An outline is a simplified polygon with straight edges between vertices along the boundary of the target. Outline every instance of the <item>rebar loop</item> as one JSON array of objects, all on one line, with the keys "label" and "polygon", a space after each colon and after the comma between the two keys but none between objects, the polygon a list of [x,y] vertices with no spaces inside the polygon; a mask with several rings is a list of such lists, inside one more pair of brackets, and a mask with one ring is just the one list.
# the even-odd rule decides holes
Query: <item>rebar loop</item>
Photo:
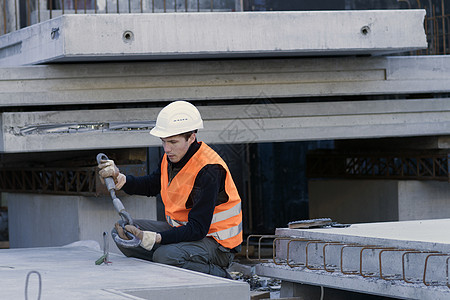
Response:
[{"label": "rebar loop", "polygon": [[[440,253],[434,253],[427,255],[427,257],[425,259],[424,269],[423,278],[423,283],[427,286],[437,286],[442,284],[431,283],[427,283],[426,281],[426,277],[428,261],[430,257],[443,256],[450,256],[450,254]],[[448,268],[447,269],[448,271]]]},{"label": "rebar loop", "polygon": [[[391,251],[395,252],[412,251],[417,251],[414,249],[384,249],[379,252],[379,266],[380,278],[386,280],[386,281],[391,280],[402,279],[401,276],[404,274],[396,274],[383,276],[382,271],[382,253]],[[402,270],[404,270],[404,267],[402,263]]]},{"label": "rebar loop", "polygon": [[[306,266],[306,260],[305,263],[293,264],[290,263],[290,243],[293,242],[307,242],[321,241],[319,240],[313,240],[305,238],[292,238],[287,244],[287,252],[286,261],[287,265],[291,267],[292,268],[302,266]],[[306,253],[305,254],[306,256]]]},{"label": "rebar loop", "polygon": [[332,246],[338,246],[343,245],[341,246],[350,245],[356,245],[354,244],[350,244],[338,242],[328,242],[324,244],[323,249],[323,254],[324,266],[324,270],[331,273],[336,272],[334,271],[338,270],[337,265],[335,270],[332,270],[327,268],[326,257],[326,247],[331,245]]},{"label": "rebar loop", "polygon": [[446,271],[447,283],[446,283],[448,288],[450,288],[449,277],[449,270],[448,272],[449,267],[449,263],[450,255],[448,258],[447,256],[446,263]]},{"label": "rebar loop", "polygon": [[324,264],[323,268],[321,267],[315,268],[317,267],[312,267],[312,266],[308,264],[308,248],[310,244],[335,244],[340,242],[335,242],[317,241],[311,241],[306,244],[305,253],[305,266],[310,270],[319,270],[326,269],[325,262],[324,260]]},{"label": "rebar loop", "polygon": [[[274,235],[249,235],[247,238],[246,257],[248,260],[253,261],[265,262],[269,262],[269,260],[267,259],[261,259],[261,242],[263,239],[270,238],[280,238],[280,236]],[[258,243],[258,258],[250,258],[249,255],[249,242],[251,238],[259,238]]]},{"label": "rebar loop", "polygon": [[344,249],[347,248],[357,248],[364,247],[364,245],[352,244],[354,245],[344,245],[341,249],[340,261],[340,265],[341,273],[347,275],[355,275],[359,274],[359,270],[352,271],[346,272],[348,271],[344,271],[343,258]]},{"label": "rebar loop", "polygon": [[[272,248],[273,252],[273,260],[274,264],[279,265],[283,265],[283,263],[280,263],[276,261],[276,242],[280,240],[289,240],[292,238],[288,237],[278,237],[273,240]],[[282,259],[279,260],[282,261]],[[287,261],[286,259],[286,261],[285,264]]]},{"label": "rebar loop", "polygon": [[[247,239],[246,258],[250,261],[258,261],[264,263],[272,261],[275,264],[280,266],[285,264],[292,268],[299,267],[305,267],[310,270],[324,270],[330,273],[340,270],[341,273],[347,275],[359,275],[365,278],[377,276],[376,272],[363,272],[364,250],[380,250],[378,254],[379,276],[382,279],[387,281],[394,280],[402,280],[407,283],[419,283],[421,280],[427,286],[441,286],[445,285],[450,288],[450,273],[449,268],[450,254],[442,253],[435,251],[424,251],[413,249],[409,249],[390,247],[385,247],[374,245],[370,245],[352,244],[335,241],[327,241],[305,238],[295,238],[286,236],[272,235],[249,235]],[[447,256],[446,263],[446,280],[445,284],[436,284],[436,282],[427,282],[426,278],[428,266],[428,259],[435,256]],[[425,259],[424,265],[423,278],[415,282],[408,279],[406,275],[405,257],[410,254],[428,254]],[[402,252],[402,274],[397,274],[383,275],[383,252]],[[362,248],[359,252],[359,270],[344,270],[344,250],[347,248]],[[342,246],[340,250],[340,267],[332,265],[336,269],[331,269],[327,268],[326,250],[327,246]],[[310,265],[309,257],[310,251],[309,246],[313,244],[323,244],[322,250],[323,254],[323,266],[318,267]],[[306,243],[305,248],[305,262],[296,262],[290,259],[291,253],[291,243],[302,242]],[[261,257],[261,242],[265,239],[273,239],[272,244],[272,260]],[[249,251],[251,238],[258,238],[258,258],[250,258]],[[277,244],[281,241],[288,241],[286,244],[286,259],[281,258],[277,258]]]},{"label": "rebar loop", "polygon": [[360,252],[360,275],[365,278],[370,277],[375,277],[376,275],[376,273],[363,273],[363,251],[366,250],[392,250],[397,249],[393,247],[389,247],[371,246],[366,246],[362,248]]},{"label": "rebar loop", "polygon": [[403,281],[405,281],[407,283],[419,283],[422,281],[420,280],[416,281],[416,282],[408,280],[406,276],[405,263],[405,257],[409,254],[415,254],[434,253],[440,253],[436,251],[427,251],[417,250],[415,251],[408,251],[402,254],[402,265]]}]

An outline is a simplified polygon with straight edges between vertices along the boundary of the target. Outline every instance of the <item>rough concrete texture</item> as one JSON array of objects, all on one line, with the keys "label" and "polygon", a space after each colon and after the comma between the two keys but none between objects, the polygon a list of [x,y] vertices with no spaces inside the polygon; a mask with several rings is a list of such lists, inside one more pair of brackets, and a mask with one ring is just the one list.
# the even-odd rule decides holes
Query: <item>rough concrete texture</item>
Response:
[{"label": "rough concrete texture", "polygon": [[[199,140],[212,144],[224,144],[310,140],[317,140],[431,135],[447,134],[450,127],[450,101],[446,99],[415,99],[411,100],[356,101],[305,103],[279,103],[236,105],[216,105],[198,106],[205,124],[198,134]],[[148,134],[150,127],[146,125],[130,129],[126,124],[133,121],[148,121],[156,118],[160,108],[141,108],[139,109],[119,109],[35,112],[5,112],[0,114],[2,122],[0,134],[4,136],[0,144],[0,152],[28,152],[136,147],[160,146],[160,140]],[[110,124],[121,121],[124,125],[124,129],[110,130]],[[45,129],[53,126],[63,128],[59,131]]]},{"label": "rough concrete texture", "polygon": [[229,280],[178,268],[125,257],[115,254],[110,255],[111,264],[95,265],[94,262],[104,253],[97,249],[87,247],[91,244],[76,243],[67,247],[0,250],[0,287],[2,299],[23,299],[24,292],[28,291],[28,299],[38,299],[39,291],[39,285],[38,274],[34,273],[30,274],[27,290],[25,290],[27,274],[31,271],[37,271],[41,278],[41,299],[166,299],[249,299],[249,287],[246,283]]},{"label": "rough concrete texture", "polygon": [[[450,289],[445,286],[428,287],[422,284],[410,284],[397,281],[387,281],[377,278],[370,278],[366,279],[357,275],[347,275],[343,276],[338,273],[331,273],[324,271],[312,271],[307,269],[291,268],[288,266],[278,266],[274,264],[261,264],[256,266],[256,273],[261,276],[273,277],[285,281],[302,284],[302,285],[321,286],[329,288],[338,289],[360,293],[376,295],[401,299],[434,300],[445,300],[450,298]],[[325,288],[324,299],[330,296]],[[287,296],[296,296],[284,293],[282,288],[282,293]],[[315,297],[319,297],[320,293],[315,293]]]},{"label": "rough concrete texture", "polygon": [[399,215],[398,220],[415,220],[444,218],[448,218],[450,215],[450,207],[449,203],[450,195],[450,185],[448,182],[430,181],[400,181],[398,187],[398,207]]},{"label": "rough concrete texture", "polygon": [[[80,240],[94,240],[103,245],[103,232],[107,232],[110,243],[110,251],[120,253],[110,236],[110,232],[114,225],[120,218],[113,206],[111,199],[106,196],[94,197],[55,195],[23,194],[17,193],[5,193],[1,196],[8,201],[10,248],[16,248],[43,247],[60,246]],[[124,196],[120,198],[127,210],[134,219],[151,219],[156,220],[156,201],[154,197]]]},{"label": "rough concrete texture", "polygon": [[328,217],[338,222],[347,223],[417,220],[447,218],[450,214],[450,207],[447,202],[450,197],[450,186],[447,182],[431,181],[397,180],[346,180],[332,179],[330,180],[310,180],[308,184],[309,198],[309,212],[311,218],[319,218]]},{"label": "rough concrete texture", "polygon": [[[447,277],[448,259],[450,255],[450,238],[447,233],[450,219],[431,220],[357,224],[347,228],[297,229],[280,228],[276,230],[276,235],[304,239],[289,242],[285,239],[278,242],[276,248],[276,257],[279,264],[269,263],[256,266],[257,275],[274,277],[287,281],[320,286],[364,293],[408,299],[450,299],[450,290],[447,286]],[[288,256],[290,266],[285,262]],[[304,264],[309,264],[307,269]]]},{"label": "rough concrete texture", "polygon": [[12,66],[55,62],[63,62],[103,60],[130,60],[238,57],[297,55],[335,55],[382,54],[408,51],[426,48],[427,43],[423,25],[425,10],[376,10],[360,11],[351,10],[347,11],[249,12],[223,13],[175,13],[153,14],[67,14],[0,37],[0,66]]},{"label": "rough concrete texture", "polygon": [[276,98],[313,97],[352,95],[377,95],[427,93],[448,93],[450,89],[450,56],[422,56],[307,58],[224,60],[182,61],[164,61],[91,64],[65,64],[2,68],[0,74],[0,106],[45,106],[78,104],[88,104],[158,102],[179,100],[200,101],[247,99],[259,99],[268,100]]}]

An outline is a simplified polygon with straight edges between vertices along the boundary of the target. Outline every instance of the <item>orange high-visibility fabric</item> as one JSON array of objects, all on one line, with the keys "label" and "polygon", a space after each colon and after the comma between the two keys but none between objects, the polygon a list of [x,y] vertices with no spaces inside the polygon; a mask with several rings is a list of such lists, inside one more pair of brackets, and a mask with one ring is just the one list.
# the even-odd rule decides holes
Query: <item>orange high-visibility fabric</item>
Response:
[{"label": "orange high-visibility fabric", "polygon": [[[212,223],[208,232],[208,236],[212,236],[218,243],[227,248],[231,249],[241,244],[243,240],[242,229],[242,222],[241,201],[236,187],[226,164],[220,156],[206,144],[202,142],[199,149],[189,160],[186,164],[176,175],[169,184],[168,177],[168,166],[167,155],[164,155],[161,165],[161,196],[165,206],[166,219],[171,226],[178,226],[187,223],[190,209],[186,209],[185,204],[193,188],[196,177],[200,170],[205,166],[209,164],[219,164],[226,170],[225,191],[228,196],[228,201],[215,207],[213,219]],[[170,223],[172,219],[176,223]]]}]

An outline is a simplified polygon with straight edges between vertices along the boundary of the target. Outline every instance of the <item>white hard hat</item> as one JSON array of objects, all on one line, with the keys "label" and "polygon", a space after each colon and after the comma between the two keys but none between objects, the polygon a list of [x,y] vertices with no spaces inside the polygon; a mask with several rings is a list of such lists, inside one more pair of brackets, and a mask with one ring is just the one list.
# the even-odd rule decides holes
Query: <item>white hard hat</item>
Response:
[{"label": "white hard hat", "polygon": [[203,121],[197,108],[189,102],[183,101],[176,101],[171,103],[162,109],[157,116],[156,125],[149,133],[157,137],[164,138],[168,137],[203,128]]}]

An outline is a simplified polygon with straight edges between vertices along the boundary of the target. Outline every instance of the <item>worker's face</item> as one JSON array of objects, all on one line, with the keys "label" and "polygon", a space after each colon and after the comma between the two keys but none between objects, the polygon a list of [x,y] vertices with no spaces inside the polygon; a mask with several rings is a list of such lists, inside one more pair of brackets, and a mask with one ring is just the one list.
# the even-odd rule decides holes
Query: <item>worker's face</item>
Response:
[{"label": "worker's face", "polygon": [[184,156],[187,152],[190,146],[195,140],[195,132],[189,137],[187,141],[184,136],[178,135],[170,137],[165,138],[161,138],[163,147],[166,154],[168,158],[172,163],[176,163],[180,161]]}]

